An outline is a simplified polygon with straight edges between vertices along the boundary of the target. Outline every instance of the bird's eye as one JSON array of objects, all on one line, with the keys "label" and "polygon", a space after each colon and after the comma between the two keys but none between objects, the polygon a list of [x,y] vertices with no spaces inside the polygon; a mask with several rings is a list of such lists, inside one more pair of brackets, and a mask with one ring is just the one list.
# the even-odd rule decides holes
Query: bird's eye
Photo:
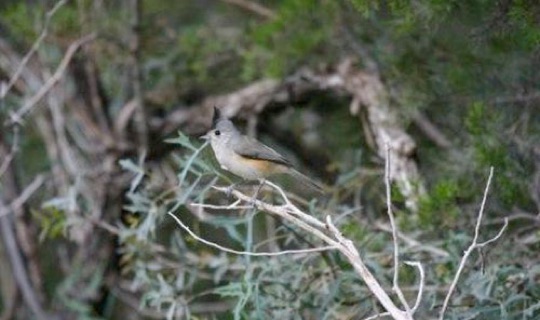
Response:
[{"label": "bird's eye", "polygon": [[222,133],[218,130],[215,130],[215,135],[218,136]]}]

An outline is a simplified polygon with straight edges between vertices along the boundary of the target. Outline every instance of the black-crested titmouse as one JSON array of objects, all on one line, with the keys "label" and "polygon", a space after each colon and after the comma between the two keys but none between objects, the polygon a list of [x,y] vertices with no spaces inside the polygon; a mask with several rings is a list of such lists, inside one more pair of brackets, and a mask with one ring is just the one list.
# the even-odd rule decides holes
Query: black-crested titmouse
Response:
[{"label": "black-crested titmouse", "polygon": [[218,161],[222,168],[246,180],[257,180],[262,181],[268,177],[275,174],[289,174],[295,179],[317,191],[322,192],[322,188],[316,183],[304,175],[293,168],[290,162],[275,150],[254,139],[240,133],[230,120],[222,116],[220,110],[214,106],[214,112],[212,128],[207,134],[201,137],[210,141],[211,146]]}]

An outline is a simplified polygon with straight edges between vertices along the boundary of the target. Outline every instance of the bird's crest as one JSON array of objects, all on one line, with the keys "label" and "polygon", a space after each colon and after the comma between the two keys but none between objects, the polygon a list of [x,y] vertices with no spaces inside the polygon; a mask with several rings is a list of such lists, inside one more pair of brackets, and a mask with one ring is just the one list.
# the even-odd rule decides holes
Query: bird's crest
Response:
[{"label": "bird's crest", "polygon": [[222,113],[218,107],[214,106],[214,113],[212,121],[212,127],[215,128],[219,120],[223,119]]}]

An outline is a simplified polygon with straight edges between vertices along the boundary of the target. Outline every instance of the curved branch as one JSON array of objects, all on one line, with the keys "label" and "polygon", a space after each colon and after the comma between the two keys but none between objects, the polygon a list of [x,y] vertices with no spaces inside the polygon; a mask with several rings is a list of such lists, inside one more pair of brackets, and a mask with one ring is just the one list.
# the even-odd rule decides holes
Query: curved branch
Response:
[{"label": "curved branch", "polygon": [[491,239],[481,243],[478,243],[478,240],[483,216],[488,193],[491,183],[493,175],[494,169],[495,168],[491,167],[487,183],[485,188],[483,197],[478,215],[477,221],[475,227],[475,231],[472,243],[466,250],[463,255],[461,260],[457,271],[445,298],[439,317],[440,320],[443,320],[446,311],[451,297],[456,287],[464,268],[468,258],[475,249],[479,249],[499,239],[502,235],[506,229],[508,225],[508,220],[506,218],[503,226],[495,237],[491,238]]},{"label": "curved branch", "polygon": [[74,55],[82,45],[95,39],[97,34],[93,33],[85,36],[72,43],[68,48],[61,62],[51,78],[49,78],[36,94],[26,101],[24,105],[16,112],[10,115],[10,124],[22,123],[22,119],[61,79],[65,71]]}]

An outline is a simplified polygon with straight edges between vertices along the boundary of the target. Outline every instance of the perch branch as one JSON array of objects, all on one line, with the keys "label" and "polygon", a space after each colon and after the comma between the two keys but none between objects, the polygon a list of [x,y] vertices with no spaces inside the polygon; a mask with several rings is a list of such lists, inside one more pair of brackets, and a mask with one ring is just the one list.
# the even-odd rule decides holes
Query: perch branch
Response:
[{"label": "perch branch", "polygon": [[[413,155],[417,144],[406,131],[399,117],[398,109],[394,106],[387,87],[378,74],[359,69],[354,59],[349,58],[332,68],[333,72],[312,70],[303,68],[281,81],[273,79],[262,79],[230,93],[206,98],[199,104],[186,108],[178,108],[164,117],[152,119],[150,125],[153,130],[168,134],[180,127],[189,134],[201,134],[207,130],[211,113],[214,106],[222,106],[222,113],[229,118],[239,115],[245,117],[284,104],[293,102],[310,95],[315,91],[333,92],[341,95],[344,93],[351,98],[351,115],[365,118],[367,126],[366,139],[374,142],[373,147],[380,157],[384,158],[386,153],[385,144],[390,144],[392,153],[390,178],[400,190],[405,199],[405,205],[413,211],[417,211],[419,198],[426,192]],[[359,106],[366,112],[358,112]]]},{"label": "perch branch", "polygon": [[[333,223],[330,216],[326,216],[326,224],[310,216],[310,220],[305,218],[309,215],[305,213],[299,214],[300,209],[292,205],[281,188],[274,184],[266,183],[275,189],[284,198],[285,204],[278,206],[267,203],[253,198],[235,189],[231,191],[227,188],[223,187],[213,187],[217,190],[226,194],[230,194],[243,202],[255,205],[256,207],[269,213],[278,216],[284,220],[289,222],[327,243],[331,247],[336,249],[342,253],[349,261],[355,270],[364,281],[367,286],[377,299],[394,319],[402,320],[406,319],[408,320],[413,319],[412,315],[399,309],[394,303],[386,292],[369,270],[363,261],[358,251],[351,240],[345,238]],[[318,221],[314,226],[313,219]],[[325,227],[318,227],[323,225]]]}]

